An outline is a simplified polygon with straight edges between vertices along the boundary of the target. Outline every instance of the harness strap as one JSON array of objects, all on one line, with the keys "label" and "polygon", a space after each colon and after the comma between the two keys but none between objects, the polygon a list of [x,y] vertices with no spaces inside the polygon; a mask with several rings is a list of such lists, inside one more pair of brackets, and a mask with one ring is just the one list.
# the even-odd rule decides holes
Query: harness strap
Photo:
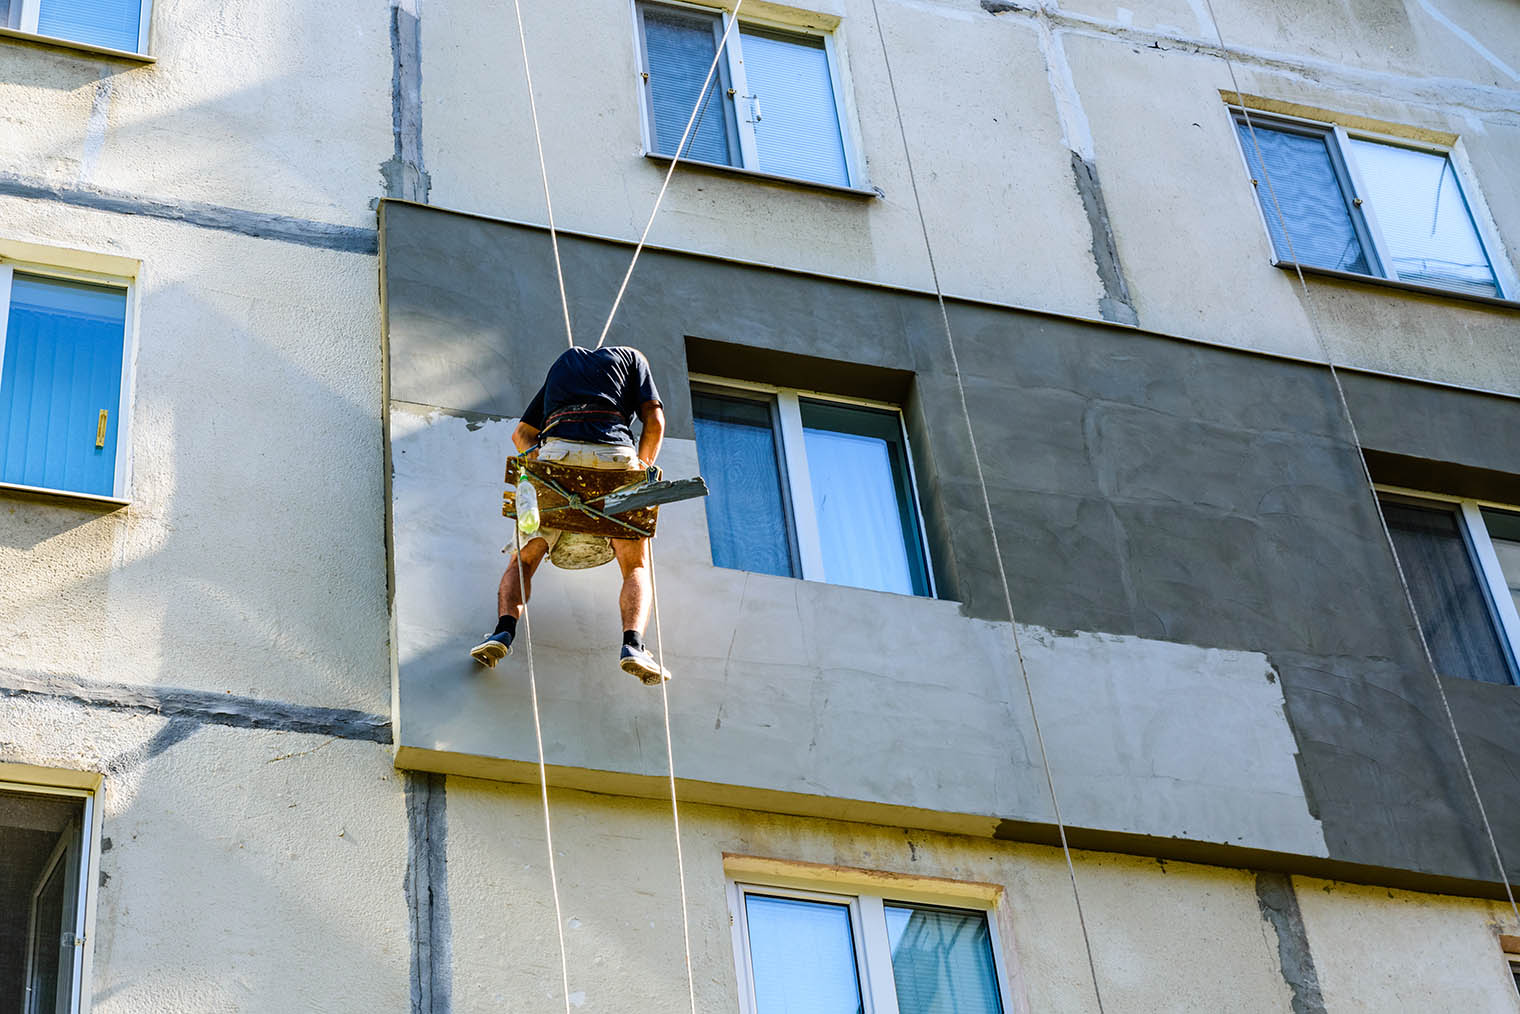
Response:
[{"label": "harness strap", "polygon": [[540,438],[551,429],[562,422],[587,420],[597,418],[617,420],[621,424],[627,424],[627,417],[620,410],[601,408],[591,404],[577,404],[563,407],[549,414],[544,425],[540,430]]}]

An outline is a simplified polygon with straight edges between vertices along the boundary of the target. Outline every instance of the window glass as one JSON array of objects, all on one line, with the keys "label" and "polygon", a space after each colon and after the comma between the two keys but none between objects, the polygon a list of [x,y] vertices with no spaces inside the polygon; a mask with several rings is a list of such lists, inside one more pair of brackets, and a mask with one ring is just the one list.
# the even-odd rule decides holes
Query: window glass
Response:
[{"label": "window glass", "polygon": [[[1241,143],[1253,178],[1258,181],[1256,189],[1279,259],[1288,260],[1295,256],[1302,264],[1367,274],[1372,273],[1352,219],[1324,134],[1305,134],[1254,126],[1254,137],[1244,122],[1236,121]],[[1291,253],[1272,199],[1274,194],[1293,241]],[[1264,160],[1272,185],[1269,189],[1262,165]],[[1258,159],[1257,144],[1262,152]]]},{"label": "window glass", "polygon": [[1375,214],[1391,266],[1403,280],[1437,285],[1488,296],[1499,296],[1499,290],[1448,156],[1353,138],[1349,140],[1365,195]]},{"label": "window glass", "polygon": [[131,52],[138,51],[142,0],[40,0],[38,34]]},{"label": "window glass", "polygon": [[760,170],[780,175],[848,186],[849,180],[826,48],[823,39],[746,29],[741,32],[746,80],[752,99],[746,114],[752,122]]},{"label": "window glass", "polygon": [[900,1014],[1002,1014],[989,931],[984,913],[887,904],[884,908]]},{"label": "window glass", "polygon": [[857,1014],[863,1009],[856,964],[856,952],[848,905],[748,894],[744,895],[757,1014]]},{"label": "window glass", "polygon": [[801,405],[808,466],[823,555],[825,578],[828,582],[906,594],[928,594],[928,586],[899,421],[895,413],[803,399]]},{"label": "window glass", "polygon": [[714,565],[785,576],[798,576],[789,526],[771,402],[692,392],[698,454],[702,471],[712,478],[710,495],[704,498]]},{"label": "window glass", "polygon": [[1511,683],[1506,657],[1455,511],[1384,500],[1382,507],[1418,614],[1418,618],[1438,670],[1443,675],[1500,683]]},{"label": "window glass", "polygon": [[[701,87],[715,56],[722,26],[718,16],[652,5],[641,7],[649,69],[649,88],[655,145],[657,152],[673,156],[701,94]],[[692,129],[683,158],[719,164],[734,164],[737,160],[730,141],[722,74],[715,72],[700,119]]]},{"label": "window glass", "polygon": [[1516,608],[1520,613],[1520,514],[1489,509],[1484,509],[1482,513],[1503,577]]},{"label": "window glass", "polygon": [[[0,481],[102,495],[113,493],[127,293],[122,289],[19,274],[13,276],[0,372]],[[104,431],[100,429],[101,412],[107,413]]]},{"label": "window glass", "polygon": [[78,893],[82,849],[83,801],[76,797],[0,791],[0,997],[30,996],[32,1005],[23,1009],[49,1012],[74,1010],[72,1002],[75,955],[74,936],[79,924]]}]

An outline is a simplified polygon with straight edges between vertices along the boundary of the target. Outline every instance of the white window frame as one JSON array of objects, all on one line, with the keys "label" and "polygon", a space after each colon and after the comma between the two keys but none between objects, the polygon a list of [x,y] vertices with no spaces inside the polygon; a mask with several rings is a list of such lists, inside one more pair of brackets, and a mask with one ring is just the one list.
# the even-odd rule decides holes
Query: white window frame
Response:
[{"label": "white window frame", "polygon": [[60,37],[40,35],[38,29],[41,6],[46,0],[12,0],[13,7],[10,13],[10,25],[4,26],[19,32],[83,47],[110,52],[128,52],[138,55],[147,55],[151,17],[152,0],[141,0],[137,43],[134,50],[122,51],[84,41]]},{"label": "white window frame", "polygon": [[0,255],[0,372],[4,369],[4,357],[14,274],[18,271],[25,274],[66,281],[75,281],[121,289],[125,291],[126,306],[124,318],[122,373],[118,383],[116,459],[114,465],[112,495],[104,496],[70,490],[0,482],[0,489],[32,491],[53,496],[120,505],[127,504],[130,472],[132,382],[135,376],[137,301],[137,279],[86,270],[10,258]]},{"label": "white window frame", "polygon": [[[1513,301],[1520,298],[1520,278],[1509,258],[1460,142],[1449,146],[1360,129],[1349,129],[1337,123],[1262,112],[1232,104],[1228,108],[1232,126],[1245,123],[1248,114],[1251,127],[1326,137],[1331,165],[1346,201],[1349,218],[1373,272],[1367,274],[1298,263],[1305,270],[1394,282],[1404,286],[1456,296]],[[1410,282],[1399,277],[1378,223],[1375,203],[1367,199],[1351,138],[1445,157],[1455,178],[1478,241],[1496,282],[1497,296],[1484,296],[1426,281]],[[1296,266],[1288,251],[1278,252],[1272,234],[1267,206],[1272,202],[1264,180],[1257,181],[1244,146],[1252,142],[1235,131],[1246,176],[1258,184],[1257,212],[1273,255],[1273,266]]]},{"label": "white window frame", "polygon": [[1499,502],[1412,489],[1379,483],[1374,486],[1380,498],[1384,496],[1414,504],[1454,509],[1460,520],[1460,527],[1490,608],[1490,615],[1499,636],[1505,640],[1509,655],[1511,684],[1520,682],[1520,615],[1515,606],[1481,511],[1485,508],[1520,515],[1520,507]]},{"label": "white window frame", "polygon": [[[747,15],[729,32],[733,17],[729,10],[679,0],[632,0],[638,79],[638,96],[644,156],[669,159],[669,154],[658,152],[651,112],[649,76],[651,72],[640,9],[649,5],[689,10],[721,18],[720,32],[727,32],[722,68],[728,72],[732,94],[728,97],[739,140],[739,165],[716,164],[680,155],[680,162],[726,169],[813,186],[876,193],[869,188],[864,169],[865,161],[858,145],[858,132],[850,127],[856,120],[851,88],[847,87],[846,63],[835,31]],[[845,158],[847,181],[845,185],[768,173],[760,169],[752,119],[741,113],[741,99],[755,100],[748,88],[742,56],[741,30],[746,26],[797,36],[808,36],[822,40],[828,62],[838,128]]]},{"label": "white window frame", "polygon": [[689,378],[693,390],[710,392],[720,396],[727,393],[767,395],[775,399],[781,474],[780,478],[791,501],[787,515],[795,542],[802,579],[826,583],[822,542],[816,515],[806,451],[800,402],[804,399],[872,409],[891,413],[896,417],[903,446],[919,548],[923,556],[928,589],[925,598],[939,598],[919,494],[912,448],[900,406],[880,401],[694,373]]},{"label": "white window frame", "polygon": [[740,1014],[758,1014],[744,897],[753,894],[848,906],[856,955],[856,967],[864,1014],[899,1014],[890,946],[884,910],[887,905],[921,905],[982,914],[986,925],[1003,1014],[1013,1014],[1012,994],[993,904],[975,902],[964,896],[947,897],[907,884],[900,893],[881,894],[857,892],[848,884],[808,883],[812,878],[746,879],[731,877],[726,880],[729,915],[739,989]]},{"label": "white window frame", "polygon": [[[71,971],[71,1014],[89,1014],[92,1000],[86,989],[92,962],[90,943],[95,926],[95,902],[97,890],[101,815],[95,791],[70,786],[3,780],[5,765],[0,765],[0,790],[21,794],[59,796],[83,800],[83,810],[80,820],[79,866],[74,935],[74,959]],[[24,981],[30,982],[32,952],[28,946]],[[48,861],[49,868],[59,860],[60,847]],[[29,911],[28,924],[34,918]]]}]

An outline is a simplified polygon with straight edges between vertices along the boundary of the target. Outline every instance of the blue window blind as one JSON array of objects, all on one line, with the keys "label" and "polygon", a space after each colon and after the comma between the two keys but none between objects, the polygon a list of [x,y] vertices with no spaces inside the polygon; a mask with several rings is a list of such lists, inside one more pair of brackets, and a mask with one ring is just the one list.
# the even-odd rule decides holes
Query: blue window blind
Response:
[{"label": "blue window blind", "polygon": [[1003,1014],[987,922],[984,913],[888,904],[884,908],[900,1014]]},{"label": "blue window blind", "polygon": [[711,491],[705,502],[714,565],[783,576],[799,576],[790,530],[771,403],[693,392],[693,405],[697,446],[702,472],[710,478]]},{"label": "blue window blind", "polygon": [[132,52],[138,51],[142,0],[40,0],[38,27],[39,34],[105,47]]},{"label": "blue window blind", "polygon": [[1351,138],[1350,143],[1366,198],[1377,219],[1383,245],[1397,275],[1403,280],[1437,285],[1466,292],[1490,296],[1499,296],[1499,289],[1451,163],[1445,155]]},{"label": "blue window blind", "polygon": [[899,419],[895,413],[832,403],[801,400],[801,410],[809,472],[824,561],[824,581],[897,593],[928,595],[929,585]]},{"label": "blue window blind", "polygon": [[863,1009],[848,905],[748,894],[744,895],[757,1014],[858,1014]]},{"label": "blue window blind", "polygon": [[779,34],[744,28],[741,33],[745,75],[754,104],[746,113],[752,119],[759,164],[757,168],[768,173],[832,184],[850,184],[825,44],[821,38]]},{"label": "blue window blind", "polygon": [[[650,109],[656,152],[673,156],[702,93],[702,85],[716,53],[722,24],[719,16],[653,5],[641,6],[646,53],[648,61]],[[738,141],[731,134],[726,96],[726,75],[715,72],[701,117],[692,129],[683,158],[730,166],[738,162]]]},{"label": "blue window blind", "polygon": [[[1303,134],[1254,126],[1255,143],[1245,123],[1237,122],[1240,140],[1253,177],[1258,183],[1256,189],[1279,259],[1296,259],[1302,264],[1367,274],[1373,274],[1354,223],[1324,134]],[[1291,252],[1272,199],[1274,193],[1292,240]]]},{"label": "blue window blind", "polygon": [[[127,298],[124,289],[14,274],[0,369],[0,482],[103,495],[113,494]],[[101,410],[108,412],[102,447],[96,445]]]},{"label": "blue window blind", "polygon": [[1467,543],[1454,510],[1383,500],[1382,508],[1415,605],[1417,616],[1437,668],[1442,675],[1506,684],[1511,682],[1507,653],[1496,630],[1485,591],[1478,578]]}]

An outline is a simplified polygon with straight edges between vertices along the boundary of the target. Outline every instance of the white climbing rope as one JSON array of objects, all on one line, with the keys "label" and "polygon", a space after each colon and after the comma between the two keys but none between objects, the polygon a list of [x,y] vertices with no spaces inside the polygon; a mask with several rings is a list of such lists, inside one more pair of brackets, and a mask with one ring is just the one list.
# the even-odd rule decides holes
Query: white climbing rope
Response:
[{"label": "white climbing rope", "polygon": [[568,344],[571,348],[575,347],[564,276],[558,243],[550,189],[537,111],[526,40],[520,5],[520,0],[513,0],[514,9],[537,153],[546,205],[551,245]]},{"label": "white climbing rope", "polygon": [[1099,1014],[1105,1011],[1090,938],[1051,765],[1039,719],[1013,607],[1010,584],[1001,552],[987,484],[974,432],[951,326],[918,188],[910,149],[889,56],[887,40],[881,22],[876,0],[870,0],[904,152],[911,188],[936,295],[963,417],[965,421],[982,501],[1010,625],[1014,650],[1028,704],[1063,855],[1067,869]]},{"label": "white climbing rope", "polygon": [[1211,0],[1206,0],[1212,26],[1231,80],[1235,98],[1241,111],[1271,203],[1274,215],[1282,232],[1309,315],[1312,333],[1333,382],[1343,417],[1347,425],[1386,545],[1399,578],[1404,599],[1446,718],[1502,884],[1516,922],[1520,925],[1520,911],[1468,756],[1415,605],[1410,586],[1376,493],[1375,481],[1365,458],[1354,418],[1337,368],[1325,338],[1317,310],[1294,247],[1289,229],[1283,212],[1243,94]]},{"label": "white climbing rope", "polygon": [[[697,1014],[695,995],[687,893],[684,869],[684,860],[674,764],[668,689],[669,679],[661,679],[661,690],[675,846],[679,880],[685,961],[691,1014]],[[654,556],[653,537],[647,540],[651,583],[651,600],[654,623],[657,662],[663,674],[663,642]]]},{"label": "white climbing rope", "polygon": [[519,580],[518,588],[523,607],[521,615],[527,658],[537,754],[549,873],[552,890],[562,976],[562,992],[565,1014],[571,1014],[567,953],[564,932],[564,922],[558,886],[549,801],[545,756],[533,656],[530,623],[527,605],[528,597],[521,557],[522,544],[520,528],[514,518],[513,524],[515,551],[514,558]]},{"label": "white climbing rope", "polygon": [[738,0],[728,15],[728,22],[718,43],[714,57],[703,83],[702,90],[684,129],[642,233],[613,302],[596,345],[598,349],[603,346],[639,258],[677,166],[685,150],[688,139],[695,124],[706,107],[713,80],[730,34],[738,22],[738,14],[745,0]]}]

